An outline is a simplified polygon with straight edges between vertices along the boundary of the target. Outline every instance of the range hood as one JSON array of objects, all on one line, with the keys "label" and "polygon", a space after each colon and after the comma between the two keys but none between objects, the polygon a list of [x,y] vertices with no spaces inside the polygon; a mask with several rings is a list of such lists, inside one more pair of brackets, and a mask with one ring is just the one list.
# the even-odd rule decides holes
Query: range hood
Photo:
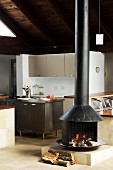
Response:
[{"label": "range hood", "polygon": [[77,79],[75,79],[76,88],[75,90],[75,94],[74,105],[72,108],[59,118],[60,120],[65,121],[85,122],[94,122],[101,121],[102,119],[102,118],[89,104],[89,0],[76,0],[75,7],[75,54],[77,57]]}]

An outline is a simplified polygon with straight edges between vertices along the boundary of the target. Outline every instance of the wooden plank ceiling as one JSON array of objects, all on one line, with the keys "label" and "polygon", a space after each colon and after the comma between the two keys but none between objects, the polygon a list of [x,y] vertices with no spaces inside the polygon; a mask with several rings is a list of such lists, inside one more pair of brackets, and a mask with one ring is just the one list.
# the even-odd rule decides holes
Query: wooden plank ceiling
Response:
[{"label": "wooden plank ceiling", "polygon": [[[75,5],[73,0],[0,0],[0,18],[16,35],[16,39],[14,36],[13,38],[9,37],[4,37],[0,36],[0,54],[15,54],[13,55],[22,54],[36,54],[57,53],[74,52],[74,37],[75,31],[74,27],[75,23]],[[100,0],[100,24],[101,22],[100,32],[104,34],[104,45],[96,45],[96,41],[95,37],[99,30],[99,0],[90,0],[90,16],[89,20],[90,40],[90,50],[105,52],[113,52],[113,0]]]}]

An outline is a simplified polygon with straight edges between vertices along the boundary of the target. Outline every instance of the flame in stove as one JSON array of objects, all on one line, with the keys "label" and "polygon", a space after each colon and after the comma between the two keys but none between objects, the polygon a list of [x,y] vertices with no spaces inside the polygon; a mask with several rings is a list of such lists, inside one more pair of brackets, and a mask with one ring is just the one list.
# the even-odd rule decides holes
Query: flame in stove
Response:
[{"label": "flame in stove", "polygon": [[90,142],[91,140],[91,138],[87,138],[85,134],[75,134],[75,138],[72,138],[70,144],[74,147],[87,147],[92,146],[92,143]]},{"label": "flame in stove", "polygon": [[77,137],[74,139],[78,140],[79,138],[79,134],[74,135]]}]

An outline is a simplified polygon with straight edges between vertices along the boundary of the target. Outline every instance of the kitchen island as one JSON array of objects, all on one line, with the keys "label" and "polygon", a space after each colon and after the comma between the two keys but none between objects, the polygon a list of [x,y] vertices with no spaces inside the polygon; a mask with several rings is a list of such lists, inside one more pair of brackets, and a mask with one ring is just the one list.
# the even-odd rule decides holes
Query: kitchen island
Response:
[{"label": "kitchen island", "polygon": [[[76,99],[76,96],[74,95],[67,95],[65,96],[64,97],[65,100],[64,105],[64,114],[69,108],[70,110],[70,106],[71,108],[74,103],[74,99]],[[93,93],[89,94],[89,103],[91,103],[91,99],[94,98],[98,98],[109,97],[113,97],[113,91],[109,91],[111,92],[107,92]]]},{"label": "kitchen island", "polygon": [[98,122],[98,138],[103,140],[107,143],[105,144],[112,145],[113,145],[113,109],[111,110],[109,110],[98,112],[103,118],[103,121]]},{"label": "kitchen island", "polygon": [[63,113],[63,103],[64,99],[51,100],[36,98],[38,99],[27,99],[29,100],[23,99],[17,99],[16,104],[16,130],[19,131],[20,135],[24,132],[29,131],[38,133],[42,133],[44,138],[45,133],[52,131],[56,131],[57,133],[57,130],[61,129],[61,122],[59,119],[59,118]]},{"label": "kitchen island", "polygon": [[1,108],[0,106],[0,148],[2,148],[14,145],[15,143],[15,107],[11,107],[7,106],[7,107],[2,106]]}]

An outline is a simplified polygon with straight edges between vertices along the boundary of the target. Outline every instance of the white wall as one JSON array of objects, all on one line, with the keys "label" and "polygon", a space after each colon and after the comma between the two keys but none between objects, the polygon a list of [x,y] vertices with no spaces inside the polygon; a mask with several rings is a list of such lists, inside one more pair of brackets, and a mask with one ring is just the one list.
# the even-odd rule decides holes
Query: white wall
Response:
[{"label": "white wall", "polygon": [[[29,73],[28,66],[28,56],[30,55],[23,55],[25,54],[18,56],[17,57],[17,95],[21,96],[26,94],[22,88],[25,84],[26,85],[32,86],[36,84],[45,86],[44,87],[44,91],[45,95],[53,95],[57,96],[72,95],[74,94],[75,86],[74,88],[75,84],[74,77],[29,77],[28,71]],[[90,78],[89,91],[90,93],[103,92],[104,90],[104,56],[102,53],[94,52],[90,52]],[[100,67],[100,72],[98,73],[96,73],[95,69],[96,67]],[[31,93],[32,95],[33,93],[33,87]]]},{"label": "white wall", "polygon": [[[104,92],[104,59],[105,57],[103,56],[105,55],[100,52],[90,52],[90,67],[89,71],[90,69],[89,78],[89,93],[93,93]],[[96,71],[96,67],[99,67],[100,68],[100,72],[98,74]]]}]

